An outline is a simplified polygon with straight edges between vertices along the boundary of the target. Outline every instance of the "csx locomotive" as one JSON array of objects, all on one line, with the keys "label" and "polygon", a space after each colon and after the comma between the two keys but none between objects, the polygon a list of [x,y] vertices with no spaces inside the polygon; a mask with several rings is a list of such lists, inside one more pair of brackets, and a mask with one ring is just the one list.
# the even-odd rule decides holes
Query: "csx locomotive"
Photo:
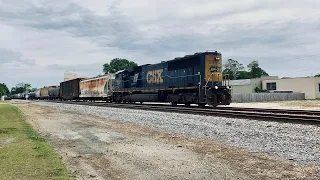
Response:
[{"label": "csx locomotive", "polygon": [[122,102],[128,103],[137,102],[169,102],[173,105],[182,104],[188,106],[191,104],[197,104],[200,106],[204,106],[207,104],[212,106],[223,105],[229,105],[231,102],[231,93],[229,88],[223,79],[222,68],[222,58],[221,53],[216,52],[204,52],[173,59],[175,60],[166,61],[156,64],[149,64],[123,70],[115,74],[114,87],[113,86],[112,100],[119,103]]},{"label": "csx locomotive", "polygon": [[39,90],[40,94],[35,93],[35,99],[56,99],[65,100],[90,101],[101,100],[109,102],[121,103],[150,102],[169,102],[173,105],[182,104],[189,106],[192,104],[197,104],[200,106],[210,105],[214,107],[218,105],[229,105],[231,102],[231,91],[228,86],[222,75],[222,58],[221,53],[215,52],[201,52],[167,61],[163,61],[157,64],[148,64],[122,70],[113,74],[109,74],[102,76],[85,79],[78,78],[60,83],[60,87],[52,89],[45,88],[43,91]]}]

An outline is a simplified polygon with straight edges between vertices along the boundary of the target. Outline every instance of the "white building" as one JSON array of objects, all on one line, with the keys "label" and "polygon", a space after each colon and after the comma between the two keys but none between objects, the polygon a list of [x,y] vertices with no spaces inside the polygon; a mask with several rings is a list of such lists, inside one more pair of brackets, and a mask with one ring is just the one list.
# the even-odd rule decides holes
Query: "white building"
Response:
[{"label": "white building", "polygon": [[89,77],[85,76],[79,76],[76,72],[72,71],[66,71],[64,74],[64,81],[66,81],[77,78],[85,78],[85,79]]},{"label": "white building", "polygon": [[278,77],[276,76],[264,76],[264,77],[252,79],[247,79],[235,80],[231,80],[230,82],[232,89],[232,93],[255,93],[255,89],[258,87],[261,91],[263,89],[262,86],[262,82],[263,80],[278,79]]},{"label": "white building", "polygon": [[72,71],[66,71],[64,74],[64,81],[65,81],[79,77],[78,76],[78,74],[76,72]]},{"label": "white building", "polygon": [[320,97],[320,77],[307,77],[303,78],[289,78],[283,79],[263,80],[262,83],[262,88],[271,91],[269,92],[283,91],[287,91],[303,93],[305,94],[305,99],[319,99]]}]

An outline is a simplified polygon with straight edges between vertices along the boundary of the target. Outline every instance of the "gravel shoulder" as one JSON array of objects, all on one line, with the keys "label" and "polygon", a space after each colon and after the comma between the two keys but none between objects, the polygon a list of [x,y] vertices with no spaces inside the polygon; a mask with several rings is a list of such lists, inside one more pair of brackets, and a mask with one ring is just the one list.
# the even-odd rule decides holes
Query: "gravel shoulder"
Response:
[{"label": "gravel shoulder", "polygon": [[[93,107],[47,103],[37,103],[43,105],[17,103],[27,121],[31,123],[36,130],[45,136],[63,158],[71,171],[75,174],[78,179],[222,179],[226,177],[230,179],[318,179],[318,167],[313,163],[308,165],[288,160],[280,156],[276,158],[259,150],[253,152],[247,148],[232,146],[222,143],[230,141],[230,137],[222,135],[238,128],[236,122],[224,122],[225,131],[219,127],[218,120],[209,126],[206,118],[201,116],[162,113],[123,109]],[[241,140],[242,136],[232,133],[234,141]],[[254,145],[259,145],[254,142],[250,142]]]},{"label": "gravel shoulder", "polygon": [[257,108],[266,108],[285,109],[291,109],[310,110],[316,110],[320,111],[320,100],[300,100],[296,101],[287,101],[269,102],[262,102],[244,103],[233,103],[226,107],[238,107]]}]

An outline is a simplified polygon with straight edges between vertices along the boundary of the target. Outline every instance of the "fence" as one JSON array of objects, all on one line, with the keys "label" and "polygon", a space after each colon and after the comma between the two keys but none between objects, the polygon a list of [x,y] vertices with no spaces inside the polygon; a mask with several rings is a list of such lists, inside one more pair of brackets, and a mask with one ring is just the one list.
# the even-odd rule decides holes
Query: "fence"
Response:
[{"label": "fence", "polygon": [[300,100],[304,100],[305,98],[305,94],[303,93],[233,93],[232,96],[232,102],[238,103],[255,102],[262,102],[281,101]]}]

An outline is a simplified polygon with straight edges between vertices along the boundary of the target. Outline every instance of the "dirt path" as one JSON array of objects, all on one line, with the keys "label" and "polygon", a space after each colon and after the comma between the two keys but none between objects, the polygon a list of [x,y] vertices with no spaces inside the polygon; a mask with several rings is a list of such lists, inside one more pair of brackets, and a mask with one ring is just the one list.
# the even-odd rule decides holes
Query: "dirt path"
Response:
[{"label": "dirt path", "polygon": [[132,124],[119,122],[92,116],[85,116],[70,112],[64,111],[59,111],[51,108],[28,104],[18,104],[26,119],[38,132],[47,137],[48,141],[52,144],[65,161],[70,169],[78,179],[225,179],[275,179],[317,179],[316,167],[301,167],[290,164],[290,162],[282,162],[273,160],[266,155],[262,154],[251,154],[242,149],[236,148],[228,148],[223,146],[219,143],[203,139],[194,139],[175,134],[160,131],[152,128],[139,126]]}]

